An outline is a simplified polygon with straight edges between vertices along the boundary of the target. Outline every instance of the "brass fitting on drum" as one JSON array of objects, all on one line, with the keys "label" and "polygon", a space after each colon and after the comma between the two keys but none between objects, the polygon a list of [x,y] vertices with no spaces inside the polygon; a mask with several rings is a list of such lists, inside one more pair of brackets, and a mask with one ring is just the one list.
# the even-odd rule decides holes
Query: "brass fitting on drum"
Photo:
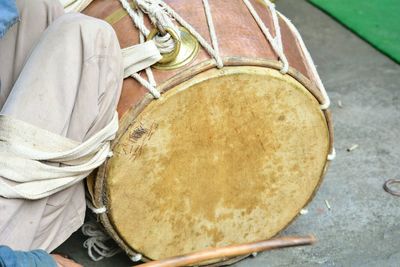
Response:
[{"label": "brass fitting on drum", "polygon": [[[171,52],[164,54],[162,54],[162,58],[158,61],[162,64],[168,63],[174,60],[177,56],[180,50],[181,44],[181,40],[179,35],[172,28],[168,27],[165,28],[166,33],[170,34],[170,35],[174,42],[174,48]],[[159,31],[157,28],[153,28],[147,37],[147,40],[152,40],[158,33],[159,35]]]},{"label": "brass fitting on drum", "polygon": [[[165,31],[171,35],[171,37],[175,43],[174,49],[170,52],[162,55],[162,59],[156,64],[152,66],[157,69],[168,70],[176,69],[181,67],[189,63],[197,56],[199,49],[199,44],[195,37],[192,36],[186,28],[182,27],[178,27],[178,32],[169,27],[165,27]],[[159,32],[158,28],[153,28],[147,37],[147,40],[152,40]]]}]

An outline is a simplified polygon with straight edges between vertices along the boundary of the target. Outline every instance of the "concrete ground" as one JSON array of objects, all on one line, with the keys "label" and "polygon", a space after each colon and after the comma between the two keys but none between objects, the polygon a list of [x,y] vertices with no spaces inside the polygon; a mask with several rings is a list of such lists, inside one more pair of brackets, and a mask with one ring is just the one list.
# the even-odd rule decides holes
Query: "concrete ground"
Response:
[{"label": "concrete ground", "polygon": [[[338,158],[333,162],[325,179],[317,195],[307,208],[309,213],[301,216],[280,235],[284,235],[313,233],[318,237],[318,243],[310,247],[291,248],[261,253],[256,257],[245,260],[235,265],[236,267],[254,266],[400,266],[400,198],[388,194],[381,187],[386,179],[400,177],[400,67],[395,63],[322,12],[303,0],[278,0],[277,5],[279,10],[290,18],[299,29],[313,57],[331,98],[335,125],[335,140]],[[97,263],[91,261],[82,246],[83,236],[76,232],[59,250],[71,255],[85,266],[128,266],[132,264],[123,253]],[[354,144],[359,144],[358,148],[350,152],[345,149]],[[325,200],[329,200],[331,211],[326,207]],[[338,101],[342,101],[342,109],[338,105]]]}]

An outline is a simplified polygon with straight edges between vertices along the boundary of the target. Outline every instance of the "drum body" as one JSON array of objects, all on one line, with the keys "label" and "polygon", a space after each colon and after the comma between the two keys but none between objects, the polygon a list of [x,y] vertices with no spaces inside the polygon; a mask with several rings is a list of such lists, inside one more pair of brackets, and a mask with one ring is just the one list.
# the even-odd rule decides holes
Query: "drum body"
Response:
[{"label": "drum body", "polygon": [[[152,69],[162,97],[156,100],[132,78],[125,79],[118,109],[120,117],[120,129],[113,146],[114,156],[99,169],[93,187],[93,199],[96,207],[106,206],[107,212],[100,215],[101,221],[109,233],[129,255],[142,254],[145,259],[158,259],[188,253],[205,248],[256,241],[273,237],[288,225],[311,199],[318,187],[326,170],[328,154],[332,151],[333,137],[329,111],[320,109],[323,98],[316,84],[316,78],[293,31],[283,19],[279,18],[283,48],[290,65],[287,75],[279,72],[282,65],[243,2],[238,0],[211,0],[210,5],[224,67],[217,70],[214,60],[201,48],[192,61],[181,67],[168,70]],[[139,33],[118,1],[96,0],[83,13],[109,21],[116,31],[122,48],[139,43]],[[203,36],[210,41],[208,26],[201,0],[185,1],[171,0],[166,2]],[[250,1],[273,35],[275,35],[270,11],[257,1]]]}]

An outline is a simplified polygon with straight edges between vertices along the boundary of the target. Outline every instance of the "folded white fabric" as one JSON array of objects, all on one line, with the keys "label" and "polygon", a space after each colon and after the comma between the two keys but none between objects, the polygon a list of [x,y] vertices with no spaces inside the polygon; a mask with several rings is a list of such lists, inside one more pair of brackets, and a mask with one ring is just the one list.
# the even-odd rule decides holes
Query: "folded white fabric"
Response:
[{"label": "folded white fabric", "polygon": [[40,199],[60,191],[80,181],[89,175],[91,171],[100,166],[111,154],[110,143],[115,137],[118,127],[118,115],[116,112],[113,119],[107,126],[85,141],[80,143],[39,128],[6,115],[0,115],[0,196],[8,198]]},{"label": "folded white fabric", "polygon": [[59,0],[63,6],[65,11],[68,12],[80,12],[88,6],[93,0]]},{"label": "folded white fabric", "polygon": [[124,79],[131,75],[151,66],[159,61],[162,57],[154,41],[150,40],[143,43],[128,47],[122,49],[123,60],[124,70]]}]

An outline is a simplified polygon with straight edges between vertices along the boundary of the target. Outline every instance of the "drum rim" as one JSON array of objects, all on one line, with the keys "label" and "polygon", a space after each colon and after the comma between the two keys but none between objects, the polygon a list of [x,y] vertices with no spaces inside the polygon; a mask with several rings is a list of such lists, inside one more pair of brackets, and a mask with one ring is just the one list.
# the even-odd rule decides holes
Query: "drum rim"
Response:
[{"label": "drum rim", "polygon": [[[177,85],[192,78],[197,75],[208,70],[216,67],[215,60],[207,60],[191,67],[177,74],[160,84],[157,88],[161,93],[163,93],[173,88]],[[283,65],[279,62],[274,60],[249,58],[243,57],[223,57],[224,66],[229,67],[233,66],[254,67],[261,67],[273,69],[279,71]],[[108,160],[99,169],[95,176],[94,187],[94,195],[92,200],[95,207],[108,207],[106,177]],[[151,94],[147,93],[138,104],[132,107],[122,115],[120,120],[121,124],[116,137],[112,144],[112,149],[116,145],[122,136],[126,131],[130,125],[130,121],[143,111],[143,110],[153,99]],[[99,214],[100,220],[106,231],[122,249],[126,252],[128,256],[133,256],[139,252],[134,250],[119,234],[115,228],[107,212]],[[313,82],[293,67],[289,67],[287,74],[293,78],[298,82],[315,97],[320,104],[324,103],[322,95]],[[333,152],[333,128],[331,112],[328,108],[327,110],[321,110],[326,120],[329,137],[329,152]],[[233,264],[250,256],[250,255],[240,256],[223,260],[215,263],[204,265],[202,266],[220,266]],[[329,166],[329,162],[327,159],[318,183],[304,206],[308,205],[314,197],[322,182]],[[291,221],[276,234],[277,236],[290,225],[299,215],[298,213]],[[142,261],[152,261],[142,254]]]}]

